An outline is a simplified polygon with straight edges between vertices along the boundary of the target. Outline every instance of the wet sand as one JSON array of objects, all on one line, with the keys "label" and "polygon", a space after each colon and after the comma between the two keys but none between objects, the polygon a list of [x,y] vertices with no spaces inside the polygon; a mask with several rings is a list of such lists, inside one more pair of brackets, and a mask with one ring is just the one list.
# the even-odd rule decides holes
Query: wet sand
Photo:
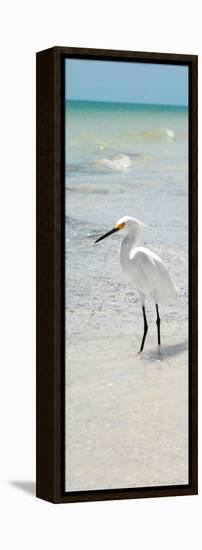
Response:
[{"label": "wet sand", "polygon": [[86,339],[71,347],[71,357],[67,364],[66,387],[67,404],[66,411],[66,490],[73,491],[79,490],[153,486],[175,484],[186,484],[188,480],[188,383],[187,330],[186,323],[175,320],[170,321],[162,320],[162,345],[160,354],[156,342],[156,333],[155,318],[149,315],[149,330],[143,354],[138,354],[142,333],[142,320],[139,316],[135,326],[125,323],[118,328],[113,329],[113,317],[111,327],[90,334],[86,333]]}]

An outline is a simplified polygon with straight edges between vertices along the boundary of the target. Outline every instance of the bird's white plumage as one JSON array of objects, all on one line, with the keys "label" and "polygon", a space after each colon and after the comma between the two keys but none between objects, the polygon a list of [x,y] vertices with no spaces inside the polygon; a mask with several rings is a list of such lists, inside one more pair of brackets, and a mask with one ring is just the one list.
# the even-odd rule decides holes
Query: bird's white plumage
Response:
[{"label": "bird's white plumage", "polygon": [[137,219],[125,216],[118,221],[116,226],[124,224],[124,229],[126,229],[127,233],[121,244],[120,253],[120,260],[123,271],[135,285],[139,293],[142,305],[143,303],[144,305],[146,297],[151,297],[157,304],[174,303],[177,298],[177,291],[171,279],[167,269],[160,257],[147,248],[137,246],[137,242],[144,224]]},{"label": "bird's white plumage", "polygon": [[148,328],[145,305],[145,298],[149,297],[153,299],[155,303],[158,344],[159,347],[161,344],[160,323],[161,324],[158,305],[164,303],[171,303],[176,301],[177,295],[177,291],[171,279],[167,269],[164,263],[160,257],[145,247],[137,246],[137,242],[142,230],[145,225],[140,220],[128,216],[124,216],[118,221],[112,229],[97,239],[94,243],[97,243],[116,232],[122,230],[126,230],[126,235],[121,244],[120,253],[120,260],[123,271],[136,286],[141,301],[142,307],[144,326],[144,331],[140,349],[140,353],[143,351]]}]

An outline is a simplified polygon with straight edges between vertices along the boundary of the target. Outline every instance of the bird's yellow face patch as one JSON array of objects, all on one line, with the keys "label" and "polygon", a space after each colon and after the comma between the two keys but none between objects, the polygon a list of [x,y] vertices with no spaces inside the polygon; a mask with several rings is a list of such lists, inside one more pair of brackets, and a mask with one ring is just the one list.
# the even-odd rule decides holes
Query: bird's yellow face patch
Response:
[{"label": "bird's yellow face patch", "polygon": [[122,223],[117,223],[115,226],[115,228],[119,230],[124,228],[125,227],[125,223],[124,222]]}]

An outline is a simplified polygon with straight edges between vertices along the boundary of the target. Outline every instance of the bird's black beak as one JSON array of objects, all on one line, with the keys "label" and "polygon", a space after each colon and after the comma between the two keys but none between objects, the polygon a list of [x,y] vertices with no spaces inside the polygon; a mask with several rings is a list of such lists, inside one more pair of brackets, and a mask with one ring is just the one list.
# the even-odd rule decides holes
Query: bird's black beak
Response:
[{"label": "bird's black beak", "polygon": [[109,236],[115,232],[117,232],[119,229],[119,227],[115,227],[109,231],[97,239],[94,244],[95,244]]}]

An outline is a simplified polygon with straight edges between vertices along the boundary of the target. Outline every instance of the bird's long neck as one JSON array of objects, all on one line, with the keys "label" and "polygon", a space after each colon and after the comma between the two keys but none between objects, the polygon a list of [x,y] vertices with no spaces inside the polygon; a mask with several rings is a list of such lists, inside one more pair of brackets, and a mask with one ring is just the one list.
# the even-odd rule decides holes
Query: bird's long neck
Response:
[{"label": "bird's long neck", "polygon": [[140,233],[140,229],[139,227],[135,227],[132,231],[129,232],[123,240],[121,244],[120,251],[120,259],[122,267],[123,270],[127,269],[127,266],[130,261],[130,256],[138,241]]}]

